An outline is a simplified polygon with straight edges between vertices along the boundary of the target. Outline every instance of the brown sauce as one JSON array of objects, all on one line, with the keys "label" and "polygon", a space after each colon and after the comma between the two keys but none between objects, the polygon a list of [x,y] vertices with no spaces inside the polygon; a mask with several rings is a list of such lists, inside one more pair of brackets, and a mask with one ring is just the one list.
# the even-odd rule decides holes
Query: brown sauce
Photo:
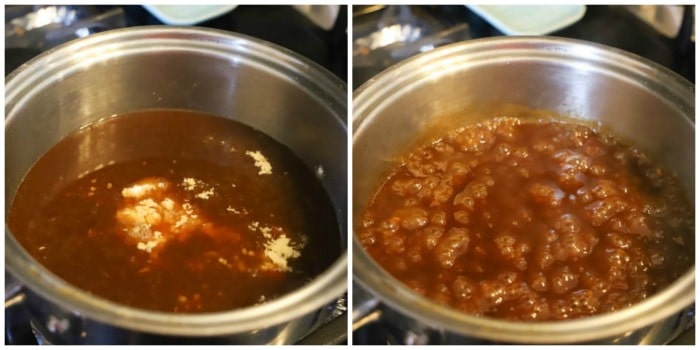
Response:
[{"label": "brown sauce", "polygon": [[[184,111],[153,110],[107,118],[82,128],[53,147],[33,166],[19,187],[9,214],[8,224],[12,233],[31,255],[50,270],[70,283],[86,291],[119,303],[144,309],[172,312],[210,312],[234,309],[269,301],[301,286],[327,268],[340,255],[340,233],[334,210],[317,178],[289,149],[250,127],[227,119]],[[111,153],[99,166],[84,168],[91,157],[102,157]],[[69,169],[82,169],[71,178]]]},{"label": "brown sauce", "polygon": [[415,291],[438,302],[474,315],[516,320],[560,320],[614,311],[643,300],[670,284],[694,264],[694,223],[693,210],[675,179],[650,162],[643,154],[585,126],[553,121],[527,121],[514,118],[500,118],[456,130],[434,142],[417,147],[401,157],[364,211],[358,237],[371,256],[390,273]]}]

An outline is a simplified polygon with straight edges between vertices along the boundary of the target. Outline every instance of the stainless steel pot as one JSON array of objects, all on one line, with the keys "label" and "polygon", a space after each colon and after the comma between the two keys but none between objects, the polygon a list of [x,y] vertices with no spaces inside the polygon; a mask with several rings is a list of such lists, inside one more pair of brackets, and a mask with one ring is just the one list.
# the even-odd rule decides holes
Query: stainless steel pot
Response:
[{"label": "stainless steel pot", "polygon": [[[24,65],[10,75],[6,82],[6,180],[5,203],[11,203],[22,177],[40,156],[65,136],[85,124],[110,115],[154,108],[177,108],[204,112],[237,120],[264,132],[288,147],[312,169],[322,169],[322,182],[336,210],[341,232],[342,254],[328,269],[305,286],[276,300],[257,306],[226,312],[197,315],[182,315],[152,312],[121,306],[78,290],[55,276],[30,257],[7,230],[5,236],[6,268],[31,291],[25,296],[35,325],[51,343],[141,343],[145,342],[284,343],[295,342],[317,325],[328,309],[327,305],[340,297],[347,287],[346,219],[347,201],[347,112],[346,85],[337,78],[310,61],[286,49],[252,38],[227,32],[192,28],[160,27],[144,27],[111,31],[74,41],[44,54]],[[93,169],[100,159],[85,159],[83,167]],[[102,143],[95,141],[93,154],[100,154]]]},{"label": "stainless steel pot", "polygon": [[[353,95],[353,223],[358,226],[360,215],[394,156],[414,144],[419,137],[440,129],[494,117],[499,105],[516,104],[602,124],[623,140],[633,143],[648,153],[652,159],[675,172],[689,199],[694,203],[694,86],[669,70],[632,54],[608,47],[580,41],[545,37],[519,37],[474,40],[450,45],[415,57],[390,68],[361,86]],[[579,343],[584,342],[611,343],[664,343],[688,325],[689,319],[684,311],[694,302],[694,266],[666,289],[646,300],[621,311],[580,319],[556,322],[526,323],[475,317],[441,306],[413,293],[374,262],[355,237],[353,244],[353,276],[358,285],[370,292],[371,298],[354,299],[354,321],[365,322],[375,298],[388,306],[388,319],[411,331],[415,339],[429,339],[419,336],[427,330],[440,333],[443,342]]]}]

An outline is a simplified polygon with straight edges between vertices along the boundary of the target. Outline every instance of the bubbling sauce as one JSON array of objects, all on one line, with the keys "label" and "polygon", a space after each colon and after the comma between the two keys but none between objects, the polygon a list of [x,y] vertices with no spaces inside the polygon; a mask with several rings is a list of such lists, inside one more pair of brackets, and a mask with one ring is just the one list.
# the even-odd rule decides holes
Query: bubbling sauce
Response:
[{"label": "bubbling sauce", "polygon": [[367,207],[357,230],[358,237],[369,254],[390,273],[416,292],[440,303],[474,315],[506,319],[538,321],[567,319],[619,310],[651,296],[685,273],[694,264],[694,222],[693,211],[676,180],[649,161],[645,155],[585,126],[555,121],[530,121],[504,117],[461,128],[432,143],[417,147],[400,158]]},{"label": "bubbling sauce", "polygon": [[62,140],[45,154],[31,169],[19,187],[9,214],[8,227],[25,249],[37,260],[60,277],[83,290],[119,303],[139,308],[169,312],[209,312],[229,310],[265,302],[300,287],[328,267],[340,253],[340,232],[333,208],[318,179],[291,151],[267,136],[247,126],[227,119],[185,111],[153,110],[107,118],[86,126]]}]

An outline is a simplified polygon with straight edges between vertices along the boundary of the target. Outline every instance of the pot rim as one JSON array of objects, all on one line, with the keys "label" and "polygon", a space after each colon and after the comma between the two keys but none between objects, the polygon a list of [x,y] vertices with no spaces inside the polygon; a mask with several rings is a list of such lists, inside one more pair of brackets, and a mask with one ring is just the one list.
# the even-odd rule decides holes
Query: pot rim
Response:
[{"label": "pot rim", "polygon": [[[449,57],[467,53],[475,64],[490,60],[507,64],[520,58],[529,59],[533,58],[551,60],[570,60],[575,57],[583,61],[588,60],[601,64],[609,71],[628,78],[633,77],[675,103],[694,120],[694,106],[682,104],[683,100],[694,103],[694,85],[684,78],[668,68],[633,53],[605,45],[583,40],[549,36],[519,36],[515,37],[494,37],[473,39],[446,45],[430,51],[424,52],[391,66],[368,80],[353,92],[353,139],[365,118],[357,117],[371,114],[370,110],[386,102],[387,90],[400,90],[407,89],[416,84],[416,76],[434,79],[430,74],[439,62],[443,69],[447,69],[449,65],[462,62]],[[669,79],[668,84],[659,84],[655,78],[661,75]],[[509,58],[502,53],[515,54]],[[582,64],[581,68],[591,68]],[[676,94],[681,95],[680,101]],[[521,56],[515,57],[519,52]]]},{"label": "pot rim", "polygon": [[[641,82],[684,112],[694,127],[694,85],[671,70],[634,54],[603,45],[580,40],[554,37],[519,36],[476,39],[452,44],[415,56],[390,67],[361,85],[353,94],[353,149],[364,128],[370,127],[373,111],[391,103],[392,96],[396,96],[429,79],[434,79],[443,75],[441,70],[456,71],[461,68],[465,70],[485,62],[538,59],[570,62],[577,60],[605,63],[601,68],[619,77]],[[591,341],[617,336],[652,324],[679,312],[694,302],[695,292],[695,265],[665,289],[642,301],[620,311],[571,320],[539,322],[511,321],[473,316],[439,304],[416,293],[388,273],[368,255],[357,238],[353,233],[353,279],[391,308],[434,328],[448,330],[457,334],[499,341],[522,343],[563,343]],[[664,83],[658,83],[663,77]]]},{"label": "pot rim", "polygon": [[[287,78],[291,80],[304,80],[312,83],[315,88],[313,92],[329,104],[336,115],[347,111],[347,84],[323,67],[304,56],[282,46],[247,35],[223,30],[200,27],[153,25],[114,29],[73,40],[46,51],[28,61],[10,73],[5,79],[6,125],[8,112],[18,103],[22,103],[20,95],[27,90],[36,89],[35,85],[51,82],[40,79],[50,72],[78,70],[79,60],[100,61],[124,51],[131,50],[130,55],[134,52],[154,52],[165,49],[204,52],[220,55],[236,53],[274,71],[285,71],[293,76]],[[346,127],[347,121],[337,116],[338,121]],[[188,45],[177,46],[183,43]]]},{"label": "pot rim", "polygon": [[[288,49],[253,37],[231,32],[206,28],[167,26],[144,26],[111,30],[72,41],[45,52],[24,64],[10,74],[6,80],[6,127],[13,119],[11,111],[26,102],[27,91],[38,90],[41,83],[56,78],[56,74],[72,69],[83,59],[100,61],[107,60],[103,55],[123,51],[129,53],[151,53],[155,50],[169,49],[221,55],[242,56],[265,68],[296,82],[303,80],[311,82],[310,94],[326,104],[342,128],[347,131],[347,122],[341,117],[347,111],[346,84],[337,77],[316,63]],[[262,329],[287,322],[319,309],[341,296],[347,289],[348,256],[347,243],[341,239],[342,253],[326,270],[302,287],[266,303],[228,311],[198,314],[180,314],[150,311],[126,306],[87,293],[65,282],[33,259],[14,238],[6,224],[5,229],[6,269],[22,283],[42,297],[76,314],[108,324],[142,332],[178,336],[209,336],[233,334]],[[338,217],[339,226],[346,219]]]}]

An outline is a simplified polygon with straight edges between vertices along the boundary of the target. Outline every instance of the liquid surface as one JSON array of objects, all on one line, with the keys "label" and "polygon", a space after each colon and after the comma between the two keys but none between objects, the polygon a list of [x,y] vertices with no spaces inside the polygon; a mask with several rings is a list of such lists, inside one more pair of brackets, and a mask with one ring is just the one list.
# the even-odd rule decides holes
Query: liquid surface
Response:
[{"label": "liquid surface", "polygon": [[208,312],[228,310],[265,302],[298,288],[328,267],[340,253],[340,234],[333,208],[318,180],[290,150],[260,132],[231,120],[189,112],[156,110],[108,118],[83,128],[63,140],[45,154],[29,172],[17,192],[8,220],[11,232],[35,259],[62,278],[82,289],[113,301],[139,308],[169,312]]},{"label": "liquid surface", "polygon": [[553,121],[525,121],[513,118],[500,118],[453,131],[436,142],[418,147],[401,157],[364,212],[358,233],[361,242],[372,257],[390,273],[418,293],[467,313],[503,319],[541,321],[574,318],[618,310],[653,295],[687,271],[694,263],[694,214],[675,179],[654,165],[638,150],[623,146],[610,137],[598,134],[588,127]]}]

